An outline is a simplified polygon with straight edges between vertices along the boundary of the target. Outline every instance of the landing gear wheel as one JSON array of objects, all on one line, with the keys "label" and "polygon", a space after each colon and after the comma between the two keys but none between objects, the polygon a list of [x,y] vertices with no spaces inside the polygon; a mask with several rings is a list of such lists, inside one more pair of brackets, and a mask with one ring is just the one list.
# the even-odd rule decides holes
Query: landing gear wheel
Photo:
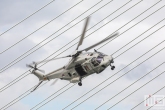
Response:
[{"label": "landing gear wheel", "polygon": [[82,86],[82,83],[80,82],[77,84],[80,86]]},{"label": "landing gear wheel", "polygon": [[115,66],[111,66],[111,70],[114,70],[115,68]]}]

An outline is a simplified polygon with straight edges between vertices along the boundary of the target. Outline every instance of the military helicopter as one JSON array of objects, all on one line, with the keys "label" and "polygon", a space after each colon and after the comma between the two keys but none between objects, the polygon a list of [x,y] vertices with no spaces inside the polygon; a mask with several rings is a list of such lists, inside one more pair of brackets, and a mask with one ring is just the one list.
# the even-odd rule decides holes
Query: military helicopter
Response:
[{"label": "military helicopter", "polygon": [[[38,77],[39,81],[39,82],[32,91],[36,90],[36,89],[42,82],[47,80],[56,79],[52,84],[52,85],[56,83],[58,79],[71,81],[69,82],[74,83],[78,83],[79,86],[82,86],[82,78],[83,78],[95,73],[100,73],[104,70],[109,66],[111,67],[111,70],[114,70],[115,68],[116,67],[111,64],[114,63],[113,57],[111,55],[107,55],[98,51],[94,49],[94,52],[86,52],[89,50],[116,36],[118,36],[118,34],[117,32],[113,34],[112,34],[108,37],[93,45],[82,50],[78,50],[79,46],[82,45],[85,34],[89,20],[89,17],[87,17],[83,31],[76,49],[72,54],[67,56],[56,58],[51,59],[38,62],[34,62],[31,64],[27,64],[27,67],[33,68],[32,69],[31,73]],[[44,74],[43,75],[44,71],[37,68],[37,65],[44,62],[48,62],[54,60],[56,60],[62,58],[68,58],[66,57],[71,57],[70,61],[64,66],[58,69],[47,74]]]}]

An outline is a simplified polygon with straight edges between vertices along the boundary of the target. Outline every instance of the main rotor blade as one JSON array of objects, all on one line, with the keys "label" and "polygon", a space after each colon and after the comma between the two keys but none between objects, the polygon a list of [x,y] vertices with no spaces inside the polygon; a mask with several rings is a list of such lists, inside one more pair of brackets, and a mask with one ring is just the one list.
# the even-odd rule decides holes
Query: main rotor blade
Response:
[{"label": "main rotor blade", "polygon": [[119,33],[116,33],[111,35],[99,42],[81,51],[87,51],[95,47],[108,40],[116,36],[118,36]]},{"label": "main rotor blade", "polygon": [[87,17],[84,27],[83,31],[78,44],[76,50],[78,50],[79,46],[82,45],[83,41],[86,31],[89,20],[89,17]]},{"label": "main rotor blade", "polygon": [[62,58],[73,57],[70,55],[67,56],[55,58],[50,59],[41,61],[39,62],[35,62],[36,65],[37,63],[37,65],[41,63],[48,62],[54,60],[61,59]]}]

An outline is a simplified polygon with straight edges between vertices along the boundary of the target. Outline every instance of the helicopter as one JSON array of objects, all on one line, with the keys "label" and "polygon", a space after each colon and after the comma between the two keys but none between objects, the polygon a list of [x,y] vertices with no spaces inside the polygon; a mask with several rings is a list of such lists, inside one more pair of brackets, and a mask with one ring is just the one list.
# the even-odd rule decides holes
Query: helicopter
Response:
[{"label": "helicopter", "polygon": [[[89,20],[89,17],[87,17],[85,23],[83,31],[77,46],[76,50],[70,55],[64,56],[65,57],[53,58],[48,60],[44,60],[39,62],[34,62],[31,64],[27,64],[27,68],[28,67],[32,68],[32,71],[29,71],[33,74],[38,77],[39,81],[39,82],[34,88],[31,92],[32,92],[37,89],[38,86],[44,81],[55,79],[52,85],[56,83],[58,79],[70,81],[70,83],[78,83],[79,86],[82,86],[82,80],[83,78],[93,74],[95,73],[99,74],[109,66],[110,66],[112,71],[113,70],[115,69],[115,66],[111,65],[114,63],[114,59],[111,55],[107,55],[94,49],[94,52],[89,52],[87,51],[101,44],[106,41],[115,37],[119,35],[117,31],[99,42],[82,50],[78,50],[80,45],[82,45],[85,34]],[[66,58],[69,57],[71,58],[69,62],[64,66],[47,74],[44,74],[44,71],[37,68],[37,65],[41,63],[59,59],[64,58]]]}]

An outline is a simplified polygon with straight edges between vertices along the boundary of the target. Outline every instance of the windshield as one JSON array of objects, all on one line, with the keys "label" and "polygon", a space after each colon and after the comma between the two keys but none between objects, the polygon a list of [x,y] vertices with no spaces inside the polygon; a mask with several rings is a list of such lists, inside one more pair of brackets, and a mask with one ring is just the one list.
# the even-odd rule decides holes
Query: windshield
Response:
[{"label": "windshield", "polygon": [[97,57],[97,59],[96,59],[98,63],[102,63],[101,62],[103,58],[104,57]]},{"label": "windshield", "polygon": [[98,56],[97,58],[95,57],[92,58],[91,61],[94,66],[98,66],[101,62],[103,59],[103,57]]}]

